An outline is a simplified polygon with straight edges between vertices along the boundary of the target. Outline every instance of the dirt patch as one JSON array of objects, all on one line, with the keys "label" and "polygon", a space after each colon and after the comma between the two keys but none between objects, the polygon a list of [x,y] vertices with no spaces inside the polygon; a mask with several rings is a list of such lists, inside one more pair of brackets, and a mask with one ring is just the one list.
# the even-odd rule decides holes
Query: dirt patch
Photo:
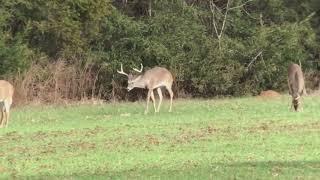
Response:
[{"label": "dirt patch", "polygon": [[72,149],[76,149],[87,150],[91,150],[96,148],[96,144],[95,143],[87,142],[70,142],[72,143],[68,144],[68,147]]},{"label": "dirt patch", "polygon": [[30,138],[34,141],[39,140],[44,140],[50,137],[73,137],[75,136],[80,137],[84,137],[88,138],[89,137],[96,136],[100,133],[108,131],[107,130],[107,129],[97,126],[95,128],[91,129],[92,128],[78,129],[74,129],[66,131],[53,131],[47,132],[39,131],[33,134],[32,134]]},{"label": "dirt patch", "polygon": [[0,136],[0,145],[1,143],[1,142],[8,143],[6,142],[13,141],[19,141],[23,138],[21,134],[20,134],[16,131],[11,131],[13,132],[9,132],[5,134],[2,136]]},{"label": "dirt patch", "polygon": [[159,145],[160,143],[159,139],[155,136],[151,135],[146,135],[146,137],[145,137],[147,140],[149,144],[154,145]]},{"label": "dirt patch", "polygon": [[11,153],[18,154],[26,154],[30,152],[31,151],[30,148],[26,147],[16,146],[7,150]]},{"label": "dirt patch", "polygon": [[174,137],[174,144],[187,143],[188,143],[194,140],[205,140],[210,136],[219,130],[211,126],[207,126],[207,127],[202,128],[196,131],[186,130],[182,129],[182,132],[178,135]]},{"label": "dirt patch", "polygon": [[251,133],[265,133],[270,132],[279,131],[283,132],[284,131],[288,132],[301,130],[302,129],[306,131],[307,130],[311,131],[320,129],[320,122],[311,122],[313,123],[297,124],[289,124],[281,125],[274,123],[266,124],[268,123],[263,123],[257,126],[249,127],[247,130]]},{"label": "dirt patch", "polygon": [[159,136],[151,134],[147,134],[142,136],[132,136],[129,138],[124,138],[120,135],[117,137],[113,139],[108,139],[105,141],[105,145],[104,145],[107,149],[112,150],[119,148],[137,148],[147,150],[147,151],[158,146],[162,144],[169,144],[173,146],[177,145],[178,144],[185,144],[189,143],[193,141],[204,141],[208,140],[214,135],[218,132],[218,129],[212,126],[205,126],[207,127],[202,127],[198,129],[187,129],[181,128],[179,133],[175,135],[171,136],[169,135],[165,135]]},{"label": "dirt patch", "polygon": [[258,97],[270,98],[279,97],[281,96],[281,94],[275,91],[271,90],[267,90],[265,91],[261,91],[260,95]]},{"label": "dirt patch", "polygon": [[5,173],[3,172],[9,171],[4,167],[0,166],[0,173]]}]

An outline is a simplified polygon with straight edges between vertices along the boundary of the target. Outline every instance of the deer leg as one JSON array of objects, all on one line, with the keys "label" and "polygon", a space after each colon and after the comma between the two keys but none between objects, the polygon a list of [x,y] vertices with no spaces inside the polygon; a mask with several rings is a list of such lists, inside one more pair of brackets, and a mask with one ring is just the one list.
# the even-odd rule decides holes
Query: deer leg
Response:
[{"label": "deer leg", "polygon": [[149,101],[150,99],[152,90],[150,89],[149,89],[147,97],[147,101],[146,108],[144,114],[147,114],[148,112]]},{"label": "deer leg", "polygon": [[157,112],[161,111],[160,110],[160,108],[162,101],[163,97],[162,93],[161,88],[158,88],[157,90],[159,97],[159,102]]},{"label": "deer leg", "polygon": [[4,117],[3,110],[1,107],[1,115],[0,124],[0,128],[4,127],[3,126],[4,121],[3,120]]},{"label": "deer leg", "polygon": [[7,122],[7,113],[4,109],[3,112],[3,114],[2,127],[5,127]]},{"label": "deer leg", "polygon": [[152,89],[151,95],[151,99],[152,99],[155,112],[157,112],[156,109],[155,99],[153,90]]},{"label": "deer leg", "polygon": [[171,88],[171,85],[170,87],[166,87],[167,91],[168,90],[170,97],[170,105],[169,112],[172,112],[172,106],[173,96],[173,92]]},{"label": "deer leg", "polygon": [[8,119],[8,112],[6,111],[4,112],[5,116],[3,126],[3,127],[7,127]]},{"label": "deer leg", "polygon": [[5,101],[4,105],[5,104],[6,119],[6,129],[8,126],[10,114],[10,111],[11,101]]},{"label": "deer leg", "polygon": [[289,91],[289,95],[292,95],[291,85],[289,79],[288,80],[288,85]]}]

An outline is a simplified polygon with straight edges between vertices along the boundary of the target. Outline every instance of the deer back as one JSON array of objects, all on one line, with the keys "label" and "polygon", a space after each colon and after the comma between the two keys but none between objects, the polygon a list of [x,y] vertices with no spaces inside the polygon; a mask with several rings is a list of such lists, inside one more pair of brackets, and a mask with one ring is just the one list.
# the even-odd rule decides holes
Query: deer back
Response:
[{"label": "deer back", "polygon": [[305,86],[304,82],[304,78],[303,73],[300,66],[296,64],[290,64],[288,68],[288,82],[289,88],[291,91],[291,96],[295,98],[302,95],[304,91]]},{"label": "deer back", "polygon": [[14,91],[14,89],[12,85],[8,82],[4,80],[0,80],[0,100],[2,101],[9,98],[12,98]]},{"label": "deer back", "polygon": [[153,68],[148,70],[143,74],[142,79],[146,82],[147,88],[151,89],[162,86],[171,86],[173,82],[173,77],[171,73],[166,68],[160,67],[155,67]]}]

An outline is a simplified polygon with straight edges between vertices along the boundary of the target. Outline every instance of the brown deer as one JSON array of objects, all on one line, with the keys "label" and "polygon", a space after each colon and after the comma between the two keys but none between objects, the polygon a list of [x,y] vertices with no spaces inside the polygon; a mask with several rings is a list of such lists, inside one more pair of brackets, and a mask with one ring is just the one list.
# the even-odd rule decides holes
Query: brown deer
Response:
[{"label": "brown deer", "polygon": [[[173,93],[172,89],[173,77],[171,73],[166,68],[160,67],[155,67],[146,71],[146,72],[142,74],[136,75],[128,74],[123,71],[123,67],[121,63],[121,71],[117,70],[118,73],[125,75],[128,77],[128,85],[127,90],[129,91],[133,89],[134,88],[147,88],[148,90],[147,101],[145,112],[146,115],[148,112],[149,100],[152,99],[155,112],[159,112],[163,97],[162,94],[161,87],[165,87],[169,93],[170,97],[170,105],[169,112],[173,111],[172,110]],[[159,96],[159,103],[157,108],[156,109],[155,98],[153,92],[156,88]],[[139,70],[135,68],[132,70],[142,73],[143,67],[142,63],[141,65],[141,69]]]},{"label": "brown deer", "polygon": [[292,103],[291,108],[293,104],[293,106],[295,111],[298,111],[299,104],[301,103],[300,100],[301,96],[305,94],[306,94],[304,78],[304,76],[300,66],[296,64],[290,64],[288,68],[288,81],[289,93],[292,97]]},{"label": "brown deer", "polygon": [[[0,107],[1,111],[0,128],[1,128],[5,126],[6,127],[8,126],[10,111],[10,107],[11,107],[14,90],[13,86],[8,82],[4,80],[0,80]],[[5,115],[5,119],[4,117]]]}]

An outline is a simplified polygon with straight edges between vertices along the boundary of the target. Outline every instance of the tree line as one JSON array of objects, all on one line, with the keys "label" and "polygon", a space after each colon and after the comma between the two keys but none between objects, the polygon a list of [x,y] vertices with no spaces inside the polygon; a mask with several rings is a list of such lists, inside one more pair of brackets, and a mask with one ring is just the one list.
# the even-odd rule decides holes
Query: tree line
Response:
[{"label": "tree line", "polygon": [[124,90],[120,88],[126,83],[123,77],[117,75],[116,71],[122,62],[127,70],[131,67],[139,66],[141,62],[145,67],[162,66],[171,70],[175,77],[174,87],[177,94],[199,97],[210,97],[220,95],[228,95],[235,96],[247,94],[257,94],[262,90],[269,89],[282,90],[286,89],[286,76],[288,64],[292,62],[302,64],[303,69],[308,72],[317,72],[318,68],[320,49],[319,45],[320,29],[320,3],[314,0],[175,0],[26,0],[3,0],[0,6],[0,76],[5,77],[23,76],[33,66],[47,67],[59,61],[63,61],[68,66],[74,66],[81,68],[90,66],[90,73],[96,73],[95,83],[96,89],[85,88],[85,91],[95,94],[100,93],[103,98],[110,98],[111,93],[119,98],[124,98]]}]

